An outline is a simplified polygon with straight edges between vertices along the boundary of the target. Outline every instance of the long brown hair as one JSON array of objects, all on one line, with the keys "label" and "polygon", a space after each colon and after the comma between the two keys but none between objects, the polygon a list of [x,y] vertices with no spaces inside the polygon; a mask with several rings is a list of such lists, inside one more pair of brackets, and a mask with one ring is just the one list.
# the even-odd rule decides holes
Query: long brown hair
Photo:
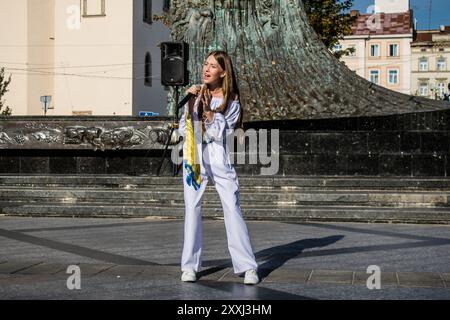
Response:
[{"label": "long brown hair", "polygon": [[[214,51],[209,53],[207,57],[213,56],[217,61],[226,74],[222,81],[222,89],[224,97],[222,105],[214,110],[213,112],[225,114],[230,100],[239,101],[240,103],[240,93],[237,80],[236,74],[234,70],[232,61],[230,56],[224,51]],[[202,90],[200,92],[200,100],[198,109],[201,117],[204,110],[208,110],[211,102],[211,96],[207,87],[208,86],[202,86]],[[242,104],[241,106],[240,115],[236,128],[242,127],[243,113]]]}]

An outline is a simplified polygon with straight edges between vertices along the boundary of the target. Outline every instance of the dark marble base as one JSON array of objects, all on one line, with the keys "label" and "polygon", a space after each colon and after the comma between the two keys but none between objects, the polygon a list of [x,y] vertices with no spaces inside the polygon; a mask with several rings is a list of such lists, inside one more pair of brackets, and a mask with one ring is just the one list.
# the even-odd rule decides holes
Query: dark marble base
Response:
[{"label": "dark marble base", "polygon": [[[359,176],[447,177],[450,172],[450,110],[429,112],[378,117],[263,122],[246,124],[247,129],[280,129],[279,152],[279,166],[278,175]],[[80,149],[34,149],[0,149],[0,174],[109,174],[156,175],[163,154],[161,148],[135,149],[127,149],[103,151],[88,150],[84,147]],[[249,164],[248,153],[246,164],[235,165],[239,174],[260,175],[262,166],[258,158],[258,164]],[[172,175],[173,169],[169,151],[162,175]],[[249,151],[247,138],[246,150]],[[273,146],[269,140],[269,148]]]},{"label": "dark marble base", "polygon": [[[333,176],[394,176],[417,177],[447,177],[450,173],[450,153],[444,154],[392,154],[341,154],[337,155],[325,154],[291,155],[281,154],[279,160],[279,170],[277,175]],[[113,174],[136,175],[156,175],[161,159],[161,154],[131,151],[115,152],[85,152],[78,154],[72,150],[64,155],[58,152],[53,156],[50,151],[33,155],[20,155],[13,151],[9,151],[0,157],[0,174],[71,174],[90,175]],[[234,165],[238,174],[253,175],[260,175],[264,166],[259,163],[255,165],[241,164]],[[173,169],[170,158],[166,157],[161,175],[172,175]]]},{"label": "dark marble base", "polygon": [[286,130],[317,131],[321,132],[338,131],[427,131],[431,130],[438,131],[446,131],[450,126],[450,104],[447,110],[390,115],[386,116],[325,119],[309,120],[292,120],[267,122],[253,122],[245,124],[246,128],[276,128]]},{"label": "dark marble base", "polygon": [[[100,151],[50,150],[27,150],[26,152],[18,150],[5,150],[1,152],[0,161],[0,174],[78,174],[83,175],[116,174],[139,175],[155,175],[163,156],[161,151],[108,151],[104,152]],[[166,175],[171,174],[173,169],[170,158],[166,157],[162,174]]]}]

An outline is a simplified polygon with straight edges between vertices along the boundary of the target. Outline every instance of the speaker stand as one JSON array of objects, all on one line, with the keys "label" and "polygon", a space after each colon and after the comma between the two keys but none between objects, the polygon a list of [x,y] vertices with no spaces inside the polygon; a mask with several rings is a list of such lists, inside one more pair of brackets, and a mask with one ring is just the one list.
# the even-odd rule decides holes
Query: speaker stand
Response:
[{"label": "speaker stand", "polygon": [[[157,176],[160,176],[161,171],[163,167],[164,162],[170,143],[172,139],[172,136],[175,130],[179,128],[179,109],[183,106],[179,106],[179,88],[178,86],[174,86],[175,94],[175,109],[173,122],[171,125],[170,134],[169,132],[161,160],[157,173]],[[172,173],[174,177],[178,175],[180,168],[180,166],[174,163],[172,163]]]}]

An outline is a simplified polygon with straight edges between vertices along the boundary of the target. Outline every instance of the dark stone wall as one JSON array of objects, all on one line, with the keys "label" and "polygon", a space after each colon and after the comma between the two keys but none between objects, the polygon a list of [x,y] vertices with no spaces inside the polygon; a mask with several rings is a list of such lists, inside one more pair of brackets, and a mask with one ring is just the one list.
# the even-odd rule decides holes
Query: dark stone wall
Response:
[{"label": "dark stone wall", "polygon": [[368,117],[337,119],[260,122],[247,125],[247,129],[252,128],[257,130],[261,128],[280,129],[280,139],[280,174],[321,175],[341,175],[390,176],[407,176],[416,177],[427,176],[446,177],[450,172],[450,110],[416,113],[377,117]]},{"label": "dark stone wall", "polygon": [[[450,173],[450,110],[378,117],[264,122],[247,124],[246,129],[280,129],[280,159],[278,175],[364,176],[447,177]],[[66,150],[32,149],[27,150],[13,149],[0,150],[0,174],[108,174],[155,175],[161,160],[162,152],[161,147],[157,149],[141,150],[109,150],[103,151],[67,149]],[[261,164],[253,165],[235,165],[239,174],[260,175]],[[171,175],[173,169],[168,156],[162,175]]]},{"label": "dark stone wall", "polygon": [[[139,150],[93,151],[85,150],[4,150],[0,154],[0,174],[63,174],[78,175],[93,174],[97,175],[110,174],[141,175],[156,175],[156,173],[162,158],[162,151],[158,150],[143,151]],[[172,165],[169,158],[167,158],[162,174],[167,175],[172,173]]]},{"label": "dark stone wall", "polygon": [[314,131],[328,132],[343,131],[347,132],[350,131],[448,131],[450,128],[450,103],[448,109],[439,111],[409,113],[384,116],[370,117],[356,117],[328,119],[306,120],[270,121],[254,122],[246,124],[246,129],[252,128],[257,129],[261,128],[287,130]]}]

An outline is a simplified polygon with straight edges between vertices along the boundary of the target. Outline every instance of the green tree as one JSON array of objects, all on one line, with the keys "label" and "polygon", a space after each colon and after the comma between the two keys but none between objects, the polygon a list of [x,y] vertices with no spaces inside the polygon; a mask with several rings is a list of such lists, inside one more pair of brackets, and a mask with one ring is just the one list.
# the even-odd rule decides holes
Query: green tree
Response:
[{"label": "green tree", "polygon": [[[353,4],[353,0],[302,0],[311,25],[319,36],[323,43],[331,50],[344,36],[352,34],[351,28],[357,17],[351,17],[349,11]],[[339,58],[344,55],[348,55],[354,51],[354,49],[348,49],[334,53]]]},{"label": "green tree", "polygon": [[11,74],[7,79],[5,76],[4,72],[4,68],[0,68],[0,115],[11,115],[11,110],[8,106],[4,105],[3,96],[9,91],[8,88],[9,83],[10,85],[11,79]]}]

